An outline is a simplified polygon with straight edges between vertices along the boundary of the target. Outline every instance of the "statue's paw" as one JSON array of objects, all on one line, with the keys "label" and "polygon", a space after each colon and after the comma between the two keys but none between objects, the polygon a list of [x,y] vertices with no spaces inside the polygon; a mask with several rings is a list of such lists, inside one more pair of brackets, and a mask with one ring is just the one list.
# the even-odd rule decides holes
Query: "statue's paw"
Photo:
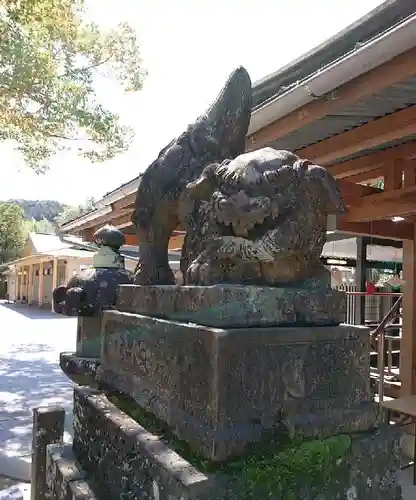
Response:
[{"label": "statue's paw", "polygon": [[163,267],[152,268],[150,271],[141,267],[136,269],[134,276],[134,283],[137,285],[171,285],[175,284],[175,281],[173,273],[170,267],[167,268]]},{"label": "statue's paw", "polygon": [[241,253],[241,249],[242,245],[240,240],[242,239],[232,236],[223,236],[225,237],[215,238],[212,242],[212,252],[217,258],[220,257],[228,258],[237,256]]},{"label": "statue's paw", "polygon": [[204,261],[202,262],[197,259],[195,259],[189,266],[187,270],[187,284],[200,285],[204,285],[209,284],[209,272],[210,268],[209,263]]}]

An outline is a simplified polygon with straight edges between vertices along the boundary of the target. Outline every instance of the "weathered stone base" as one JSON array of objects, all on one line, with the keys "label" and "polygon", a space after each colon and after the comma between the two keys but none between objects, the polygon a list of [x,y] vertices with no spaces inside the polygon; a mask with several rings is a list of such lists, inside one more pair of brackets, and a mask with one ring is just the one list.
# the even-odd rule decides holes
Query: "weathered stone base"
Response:
[{"label": "weathered stone base", "polygon": [[[310,472],[306,463],[303,479],[296,484],[291,496],[284,492],[267,491],[267,481],[255,486],[237,477],[231,478],[228,472],[206,474],[199,471],[160,440],[118,409],[101,393],[86,389],[75,389],[74,408],[74,439],[73,450],[77,460],[93,480],[97,497],[103,500],[136,499],[185,500],[299,500],[402,500],[401,491],[396,475],[399,465],[399,437],[394,427],[384,427],[374,432],[353,437],[347,453],[335,460],[331,477],[325,483],[325,487],[318,492],[305,480]],[[60,461],[60,471],[56,471],[56,465],[48,467],[50,477],[64,476],[65,461],[50,451],[48,463]],[[56,496],[58,500],[78,498],[71,496]],[[74,482],[83,480],[76,470]],[[58,486],[61,491],[69,488]],[[65,484],[63,479],[55,483]],[[269,473],[276,475],[276,470]]]},{"label": "weathered stone base", "polygon": [[374,425],[377,417],[371,402],[369,382],[369,337],[367,328],[348,325],[332,327],[271,327],[222,329],[193,324],[188,324],[116,311],[105,311],[103,322],[103,348],[100,367],[97,372],[97,380],[104,386],[111,387],[133,398],[143,407],[168,424],[180,438],[189,442],[191,446],[209,459],[220,460],[242,452],[248,443],[259,441],[265,429],[273,429],[282,423],[305,435],[323,434],[330,435],[339,427],[348,432],[366,431]]},{"label": "weathered stone base", "polygon": [[93,316],[79,316],[77,320],[77,338],[76,351],[77,355],[88,358],[99,358],[101,353],[101,340],[102,318],[101,316],[97,317]]},{"label": "weathered stone base", "polygon": [[46,480],[49,492],[51,496],[54,500],[97,500],[85,472],[76,461],[70,445],[51,445],[47,447],[46,468]]},{"label": "weathered stone base", "polygon": [[60,353],[60,366],[62,370],[68,378],[77,384],[83,386],[96,387],[96,374],[97,370],[100,365],[100,358],[93,358],[83,357],[73,353],[64,353]]},{"label": "weathered stone base", "polygon": [[345,292],[324,288],[266,287],[227,285],[203,286],[159,286],[121,285],[118,290],[117,310],[184,322],[191,322],[208,326],[227,328],[266,326],[308,326],[316,325],[325,326],[338,325],[346,320],[346,299]]}]

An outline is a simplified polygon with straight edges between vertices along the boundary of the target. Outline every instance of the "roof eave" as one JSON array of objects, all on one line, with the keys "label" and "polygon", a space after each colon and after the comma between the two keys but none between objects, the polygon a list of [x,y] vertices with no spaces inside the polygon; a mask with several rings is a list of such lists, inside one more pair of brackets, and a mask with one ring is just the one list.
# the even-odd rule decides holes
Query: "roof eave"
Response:
[{"label": "roof eave", "polygon": [[344,84],[373,69],[414,47],[415,43],[414,33],[416,32],[416,13],[390,30],[375,38],[368,43],[357,48],[352,52],[323,69],[313,74],[301,81],[284,93],[272,99],[253,111],[248,134],[253,134],[264,127],[314,100],[327,94]]}]

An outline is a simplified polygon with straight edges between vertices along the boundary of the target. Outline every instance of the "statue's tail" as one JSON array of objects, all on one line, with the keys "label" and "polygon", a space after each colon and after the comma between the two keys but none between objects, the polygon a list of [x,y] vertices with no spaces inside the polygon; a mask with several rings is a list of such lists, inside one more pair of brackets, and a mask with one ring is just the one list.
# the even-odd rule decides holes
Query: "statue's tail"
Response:
[{"label": "statue's tail", "polygon": [[230,156],[232,159],[245,151],[245,140],[248,130],[251,116],[252,102],[252,86],[250,77],[247,71],[244,67],[240,66],[232,72],[223,88],[217,98],[204,115],[200,118],[208,121],[213,131],[214,136],[220,146],[229,148]]}]

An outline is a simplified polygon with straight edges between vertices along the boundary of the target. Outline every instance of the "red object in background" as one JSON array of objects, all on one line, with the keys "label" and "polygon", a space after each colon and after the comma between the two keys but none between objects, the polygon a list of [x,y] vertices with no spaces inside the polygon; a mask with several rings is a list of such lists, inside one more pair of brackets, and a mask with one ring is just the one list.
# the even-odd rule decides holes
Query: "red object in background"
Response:
[{"label": "red object in background", "polygon": [[366,285],[366,292],[368,295],[372,295],[372,294],[376,293],[376,287],[373,283],[369,282]]}]

